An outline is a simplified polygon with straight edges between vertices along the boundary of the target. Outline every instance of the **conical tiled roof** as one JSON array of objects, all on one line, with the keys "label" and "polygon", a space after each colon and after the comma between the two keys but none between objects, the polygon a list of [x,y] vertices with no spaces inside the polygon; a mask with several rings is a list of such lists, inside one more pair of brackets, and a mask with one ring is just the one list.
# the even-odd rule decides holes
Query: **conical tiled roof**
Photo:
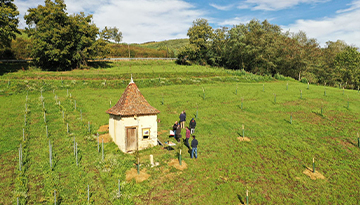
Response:
[{"label": "conical tiled roof", "polygon": [[106,111],[106,113],[114,115],[126,116],[141,115],[157,114],[161,112],[160,111],[150,105],[146,100],[136,85],[133,81],[131,81],[125,90],[118,102],[112,107]]}]

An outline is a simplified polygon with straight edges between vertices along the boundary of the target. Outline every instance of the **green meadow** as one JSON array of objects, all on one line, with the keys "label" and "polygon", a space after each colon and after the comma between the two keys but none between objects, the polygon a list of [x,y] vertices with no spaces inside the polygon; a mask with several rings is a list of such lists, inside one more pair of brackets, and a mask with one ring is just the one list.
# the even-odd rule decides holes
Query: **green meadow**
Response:
[{"label": "green meadow", "polygon": [[[88,204],[88,184],[89,186],[89,204],[245,204],[247,189],[249,204],[360,204],[360,148],[358,142],[360,103],[360,93],[356,91],[303,83],[278,75],[274,77],[253,75],[249,73],[202,66],[180,66],[171,61],[126,61],[110,63],[93,63],[88,69],[63,72],[46,72],[31,68],[3,74],[0,78],[0,109],[2,113],[0,139],[0,167],[1,171],[0,190],[0,204],[16,204],[18,198],[21,204],[54,204],[54,199],[59,204]],[[196,118],[197,124],[195,134],[199,142],[197,160],[191,159],[185,146],[179,143],[171,151],[159,146],[140,151],[140,169],[151,176],[141,183],[125,180],[127,171],[136,167],[136,155],[122,153],[113,142],[104,143],[104,159],[102,159],[102,150],[94,135],[100,126],[108,124],[106,110],[117,102],[130,80],[131,74],[141,92],[150,104],[159,110],[158,137],[161,142],[171,141],[177,143],[173,138],[168,138],[169,131],[182,110],[186,110],[188,123],[191,118]],[[172,160],[177,159],[180,148],[182,152],[182,162],[187,164],[187,168],[181,171],[167,164]],[[315,161],[316,171],[326,178],[313,180],[302,172],[313,168],[313,157]],[[160,166],[150,167],[149,154],[154,155],[154,160]],[[52,147],[52,168],[49,162],[49,141]],[[74,138],[77,145],[78,165],[74,152]],[[18,162],[20,143],[22,148],[22,162]],[[242,137],[247,137],[251,141],[241,141]],[[122,190],[118,194],[118,180]],[[183,140],[186,130],[182,130]]]}]

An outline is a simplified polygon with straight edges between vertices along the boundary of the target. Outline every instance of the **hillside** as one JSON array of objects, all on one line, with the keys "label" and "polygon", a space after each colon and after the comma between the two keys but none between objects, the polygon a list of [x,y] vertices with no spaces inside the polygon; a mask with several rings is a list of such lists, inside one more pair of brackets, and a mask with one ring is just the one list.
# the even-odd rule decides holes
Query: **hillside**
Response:
[{"label": "hillside", "polygon": [[174,51],[175,55],[176,56],[179,49],[184,46],[190,43],[188,39],[174,39],[172,40],[168,40],[157,42],[151,42],[140,44],[139,45],[143,47],[151,48],[159,50],[164,50],[168,49],[172,51]]},{"label": "hillside", "polygon": [[[0,198],[0,204],[15,204],[18,196],[21,204],[54,203],[54,191],[57,200],[64,204],[84,204],[88,202],[88,186],[89,190],[89,202],[95,204],[246,204],[246,191],[249,196],[249,204],[359,204],[360,150],[358,143],[358,127],[360,120],[360,100],[358,91],[306,84],[278,75],[276,79],[268,76],[258,76],[242,71],[235,71],[202,66],[180,66],[171,61],[125,61],[98,65],[89,69],[64,72],[46,72],[34,69],[5,73],[0,78],[0,109],[4,117],[0,119],[2,130],[0,134],[0,169],[2,176]],[[107,131],[97,131],[101,126],[109,124],[109,116],[104,112],[117,102],[130,80],[131,75],[143,95],[149,103],[160,111],[158,118],[158,138],[162,143],[169,141],[178,144],[171,150],[158,146],[139,152],[141,173],[151,175],[144,181],[126,180],[129,170],[136,170],[136,154],[123,154],[113,142],[104,143],[104,159],[102,159],[102,144],[99,149],[95,133],[103,134]],[[169,131],[183,109],[187,111],[187,123],[194,117],[197,122],[195,134],[199,142],[197,160],[191,159],[185,146],[168,137]],[[160,166],[150,167],[149,154],[154,155],[154,160]],[[177,166],[180,148],[184,166]],[[76,155],[74,151],[74,140],[78,145]],[[313,157],[315,161],[315,176],[313,173]],[[49,153],[52,157],[52,164],[50,169]],[[19,159],[20,143],[23,152]],[[117,192],[120,181],[121,193]],[[186,130],[182,130],[183,140]],[[322,179],[313,177],[323,175]]]}]

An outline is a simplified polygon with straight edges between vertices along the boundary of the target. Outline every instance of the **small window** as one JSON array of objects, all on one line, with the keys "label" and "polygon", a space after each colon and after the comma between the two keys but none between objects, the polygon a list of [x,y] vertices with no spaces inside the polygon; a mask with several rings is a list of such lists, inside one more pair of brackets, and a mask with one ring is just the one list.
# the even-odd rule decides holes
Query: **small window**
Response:
[{"label": "small window", "polygon": [[146,128],[142,129],[143,140],[144,139],[149,139],[150,137],[150,128]]}]

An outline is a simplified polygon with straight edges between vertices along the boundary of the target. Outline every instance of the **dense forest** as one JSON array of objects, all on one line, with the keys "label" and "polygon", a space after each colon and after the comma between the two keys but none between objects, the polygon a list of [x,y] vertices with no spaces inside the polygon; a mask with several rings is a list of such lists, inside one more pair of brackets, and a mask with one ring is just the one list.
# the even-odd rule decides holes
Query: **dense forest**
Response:
[{"label": "dense forest", "polygon": [[347,88],[358,89],[360,82],[359,68],[360,64],[360,54],[357,48],[347,44],[343,41],[339,40],[326,42],[326,46],[322,48],[315,38],[308,38],[305,32],[301,31],[297,33],[283,32],[280,26],[271,24],[266,20],[262,22],[255,19],[250,21],[249,23],[236,25],[231,28],[227,28],[213,29],[208,23],[206,19],[197,19],[189,29],[187,34],[189,38],[190,44],[183,47],[179,51],[177,63],[181,64],[197,63],[201,65],[222,66],[229,69],[242,69],[249,72],[264,75],[272,75],[279,74],[291,77],[300,81],[314,83],[318,83],[336,86],[342,86]]},{"label": "dense forest", "polygon": [[92,15],[86,15],[82,13],[69,15],[66,11],[66,5],[63,0],[45,0],[45,5],[40,5],[35,8],[29,8],[24,18],[27,25],[26,30],[19,30],[18,25],[19,21],[17,17],[19,13],[13,0],[5,0],[0,2],[0,11],[2,15],[0,31],[0,59],[32,59],[34,65],[46,70],[68,70],[86,65],[88,60],[107,57],[177,57],[177,64],[195,64],[225,67],[229,69],[239,69],[262,75],[269,75],[273,76],[277,74],[288,76],[303,82],[317,83],[354,89],[358,89],[360,82],[359,68],[360,64],[360,54],[357,48],[340,40],[334,41],[328,41],[324,47],[320,46],[316,39],[308,37],[302,30],[297,33],[284,32],[280,26],[271,24],[266,20],[262,22],[253,18],[249,23],[236,25],[231,28],[226,27],[215,29],[211,27],[206,19],[196,19],[188,30],[187,34],[189,39],[179,39],[179,41],[167,41],[155,44],[151,42],[141,45],[135,45],[121,44],[122,32],[116,27],[105,27],[102,31],[92,23]]}]

